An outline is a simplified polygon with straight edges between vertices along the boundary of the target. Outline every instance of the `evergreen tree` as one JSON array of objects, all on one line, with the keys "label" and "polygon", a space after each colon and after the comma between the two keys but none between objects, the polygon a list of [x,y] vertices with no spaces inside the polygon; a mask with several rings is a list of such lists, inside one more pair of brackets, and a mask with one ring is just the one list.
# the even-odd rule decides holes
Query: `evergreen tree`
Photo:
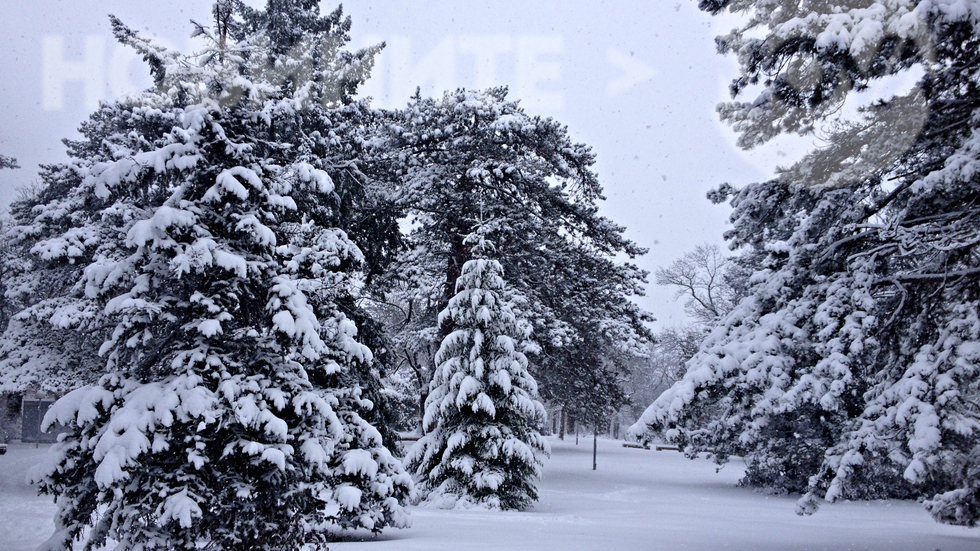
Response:
[{"label": "evergreen tree", "polygon": [[[33,242],[29,228],[20,226],[33,220],[33,208],[65,191],[67,187],[55,185],[49,187],[39,186],[23,188],[10,208],[11,216],[4,224],[2,234],[3,275],[1,283],[3,310],[0,343],[0,392],[22,392],[30,390],[61,394],[95,380],[104,362],[98,358],[97,350],[108,335],[105,327],[96,322],[93,310],[85,301],[70,297],[78,288],[82,267],[79,263],[59,262],[48,264],[32,252]],[[18,167],[13,159],[0,156],[0,164],[10,168]],[[53,167],[42,167],[42,178],[49,183],[57,178],[48,178]]]},{"label": "evergreen tree", "polygon": [[19,209],[17,234],[47,273],[58,273],[65,292],[46,304],[32,306],[25,315],[78,327],[109,327],[102,349],[105,376],[60,398],[44,421],[68,426],[68,435],[53,448],[54,461],[37,475],[41,490],[57,497],[56,530],[48,549],[97,548],[112,539],[123,549],[295,549],[329,542],[334,530],[408,525],[402,505],[412,481],[382,443],[381,434],[362,416],[373,409],[362,388],[374,356],[359,333],[350,304],[363,253],[340,226],[345,215],[337,184],[341,171],[353,172],[348,138],[365,108],[348,100],[352,89],[367,76],[375,49],[343,54],[349,23],[338,11],[320,18],[316,2],[270,1],[263,12],[231,0],[215,5],[215,29],[197,28],[212,44],[204,53],[189,58],[156,46],[113,18],[114,33],[121,42],[136,49],[149,64],[157,88],[100,109],[82,126],[83,141],[68,142],[70,163],[44,168],[44,188],[32,206]]},{"label": "evergreen tree", "polygon": [[404,313],[398,328],[404,335],[399,354],[421,377],[434,372],[431,353],[447,332],[434,330],[436,317],[455,293],[455,284],[469,255],[461,240],[485,220],[493,221],[483,229],[494,243],[508,283],[527,300],[521,314],[533,323],[534,339],[543,351],[533,371],[544,397],[558,404],[571,404],[582,395],[574,384],[585,372],[596,371],[596,378],[618,389],[617,364],[586,361],[590,353],[617,359],[616,350],[640,355],[649,334],[643,323],[650,318],[629,299],[641,293],[646,274],[631,263],[619,261],[618,254],[632,259],[646,251],[622,236],[624,229],[598,214],[598,203],[604,197],[593,167],[595,157],[588,147],[572,142],[565,128],[554,120],[531,116],[507,98],[506,88],[478,91],[457,90],[439,99],[414,98],[407,108],[389,114],[387,152],[377,160],[398,178],[393,200],[413,224],[406,250],[397,258],[388,277],[388,301],[398,304]]},{"label": "evergreen tree", "polygon": [[[6,327],[11,314],[11,306],[9,301],[6,297],[7,286],[6,282],[10,281],[16,260],[13,248],[7,239],[3,239],[2,243],[0,243],[0,330]],[[19,168],[15,159],[0,154],[0,169],[9,168]],[[11,221],[4,215],[0,217],[0,238],[5,237],[10,227]]]},{"label": "evergreen tree", "polygon": [[407,464],[418,478],[420,488],[433,503],[508,509],[523,509],[538,499],[534,481],[541,473],[541,455],[549,448],[536,429],[537,424],[544,420],[545,410],[537,398],[537,385],[528,370],[528,361],[521,349],[529,328],[511,309],[500,263],[490,258],[493,249],[482,234],[470,234],[463,244],[472,246],[472,258],[463,265],[454,296],[440,316],[441,322],[450,322],[453,329],[444,339],[435,357],[437,367],[426,404],[424,423],[427,433],[408,454]]},{"label": "evergreen tree", "polygon": [[[11,278],[14,266],[16,262],[16,258],[8,241],[4,240],[0,245],[0,328],[5,328],[9,321],[12,311],[12,307],[9,300],[6,297],[7,283]],[[11,221],[6,216],[0,215],[0,236],[5,236],[10,227]]]},{"label": "evergreen tree", "polygon": [[42,177],[50,186],[22,190],[20,197],[11,206],[12,216],[3,229],[3,276],[2,280],[4,315],[0,340],[0,392],[19,392],[37,390],[59,395],[97,380],[106,362],[98,357],[98,349],[108,336],[108,325],[102,322],[94,304],[85,298],[78,284],[82,277],[82,264],[41,258],[32,251],[36,241],[32,235],[34,215],[33,209],[67,189],[54,183],[49,167],[43,167]]},{"label": "evergreen tree", "polygon": [[[807,493],[799,503],[800,512],[815,511],[818,497],[919,496],[940,522],[970,525],[980,523],[980,489],[976,476],[980,447],[979,295],[980,223],[975,206],[978,198],[980,71],[977,2],[810,3],[801,4],[704,0],[701,7],[714,13],[726,9],[748,15],[744,26],[719,39],[720,50],[737,52],[744,73],[731,86],[736,96],[758,84],[763,92],[753,101],[723,104],[721,113],[741,134],[741,145],[751,147],[785,132],[827,131],[828,143],[773,180],[736,190],[726,185],[711,195],[716,200],[732,199],[734,228],[727,235],[733,247],[748,247],[760,262],[746,297],[718,323],[690,364],[686,377],[651,406],[634,429],[661,428],[690,452],[713,449],[721,460],[731,453],[746,454],[749,465],[746,482]],[[854,119],[831,125],[824,124],[854,103],[854,91],[870,91],[898,75],[918,78],[916,85],[858,108]]]}]

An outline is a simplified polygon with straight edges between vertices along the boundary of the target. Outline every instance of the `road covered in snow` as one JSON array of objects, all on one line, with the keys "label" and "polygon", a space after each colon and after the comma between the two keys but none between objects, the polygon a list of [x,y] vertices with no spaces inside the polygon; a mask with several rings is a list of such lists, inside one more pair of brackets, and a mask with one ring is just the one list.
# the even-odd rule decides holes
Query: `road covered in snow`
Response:
[{"label": "road covered in snow", "polygon": [[[330,545],[331,551],[424,551],[533,550],[537,551],[720,550],[788,550],[975,551],[980,549],[980,530],[937,525],[917,503],[896,501],[846,502],[824,505],[813,517],[796,516],[793,497],[767,495],[733,486],[741,475],[742,465],[734,461],[718,473],[714,464],[706,460],[689,461],[677,452],[622,448],[621,442],[599,439],[598,471],[591,471],[591,439],[582,439],[577,447],[572,436],[563,441],[551,437],[552,457],[546,461],[538,505],[525,512],[450,511],[412,508],[413,528],[406,530],[390,530],[378,537],[351,538]],[[0,457],[0,551],[31,551],[51,533],[54,506],[47,497],[38,497],[23,481],[28,468],[40,461],[44,448],[12,443],[7,454]]]}]

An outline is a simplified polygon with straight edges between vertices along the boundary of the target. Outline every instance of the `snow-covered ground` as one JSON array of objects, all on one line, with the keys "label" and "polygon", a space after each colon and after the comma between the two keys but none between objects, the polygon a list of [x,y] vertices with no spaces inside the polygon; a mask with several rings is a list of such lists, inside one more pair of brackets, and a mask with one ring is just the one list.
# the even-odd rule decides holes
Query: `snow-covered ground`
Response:
[{"label": "snow-covered ground", "polygon": [[0,457],[0,551],[33,551],[35,547],[44,541],[53,533],[54,525],[52,520],[55,508],[50,498],[37,496],[35,489],[25,481],[28,470],[40,461],[50,445],[42,445],[36,449],[34,444],[16,444],[8,444],[8,452]]},{"label": "snow-covered ground", "polygon": [[[352,539],[331,544],[331,551],[491,550],[580,551],[631,550],[787,550],[980,551],[980,530],[937,525],[917,503],[884,501],[826,504],[811,518],[794,515],[794,498],[770,496],[734,487],[742,468],[734,461],[717,474],[710,460],[689,461],[677,452],[622,448],[620,441],[599,440],[598,471],[591,471],[591,439],[583,439],[577,447],[573,437],[564,441],[551,438],[552,456],[546,463],[538,504],[530,511],[519,513],[412,509],[414,526],[407,530],[391,530],[376,538]],[[27,470],[38,461],[45,448],[15,444],[0,459],[0,551],[30,551],[53,530],[51,519],[54,509],[48,497],[39,497],[23,482]]]}]

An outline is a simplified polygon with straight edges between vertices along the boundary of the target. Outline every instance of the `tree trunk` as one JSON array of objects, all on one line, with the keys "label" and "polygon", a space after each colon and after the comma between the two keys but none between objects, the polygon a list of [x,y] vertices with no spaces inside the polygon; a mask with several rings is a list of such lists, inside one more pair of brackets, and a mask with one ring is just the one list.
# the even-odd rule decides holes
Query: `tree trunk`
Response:
[{"label": "tree trunk", "polygon": [[420,393],[419,405],[420,419],[420,424],[419,426],[420,434],[424,435],[425,433],[424,421],[425,413],[425,405],[428,395],[427,387],[423,387],[423,389]]},{"label": "tree trunk", "polygon": [[597,439],[598,425],[594,426],[593,441],[593,464],[592,469],[594,472],[597,468]]},{"label": "tree trunk", "polygon": [[420,362],[416,362],[413,354],[406,351],[405,358],[416,377],[420,391],[418,404],[419,420],[419,434],[425,435],[424,419],[425,413],[425,405],[429,392],[429,382],[424,365]]},{"label": "tree trunk", "polygon": [[564,407],[562,406],[560,410],[559,419],[559,429],[558,436],[560,440],[564,440],[566,429],[567,419],[567,415]]}]

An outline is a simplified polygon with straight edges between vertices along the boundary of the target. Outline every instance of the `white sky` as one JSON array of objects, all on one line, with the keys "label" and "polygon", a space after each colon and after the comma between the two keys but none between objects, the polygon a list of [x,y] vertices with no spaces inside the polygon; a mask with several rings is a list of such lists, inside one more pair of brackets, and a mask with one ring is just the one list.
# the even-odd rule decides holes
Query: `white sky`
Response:
[{"label": "white sky", "polygon": [[[558,2],[538,0],[483,0],[455,1],[360,0],[344,5],[353,22],[354,47],[385,40],[388,45],[365,92],[381,107],[401,106],[418,85],[427,96],[449,88],[507,85],[530,113],[552,116],[568,126],[572,137],[593,147],[598,156],[598,170],[607,198],[602,213],[628,228],[627,236],[651,250],[638,264],[651,272],[704,242],[721,243],[730,208],[709,203],[704,193],[724,181],[739,186],[765,178],[782,154],[775,150],[760,154],[740,152],[734,145],[734,135],[717,121],[714,106],[727,98],[727,83],[738,74],[734,60],[715,54],[714,36],[724,30],[691,1],[653,2],[639,0]],[[64,160],[62,138],[76,136],[75,130],[97,101],[149,84],[139,60],[112,40],[107,15],[112,12],[129,25],[187,51],[191,19],[210,24],[210,0],[129,1],[37,0],[8,3],[0,20],[0,153],[16,157],[23,169],[0,172],[0,206],[16,197],[16,189],[35,181],[38,164]],[[673,291],[651,284],[640,304],[658,318],[657,327],[683,322],[683,305],[673,300]],[[324,11],[333,10],[334,3],[322,3]]]}]

